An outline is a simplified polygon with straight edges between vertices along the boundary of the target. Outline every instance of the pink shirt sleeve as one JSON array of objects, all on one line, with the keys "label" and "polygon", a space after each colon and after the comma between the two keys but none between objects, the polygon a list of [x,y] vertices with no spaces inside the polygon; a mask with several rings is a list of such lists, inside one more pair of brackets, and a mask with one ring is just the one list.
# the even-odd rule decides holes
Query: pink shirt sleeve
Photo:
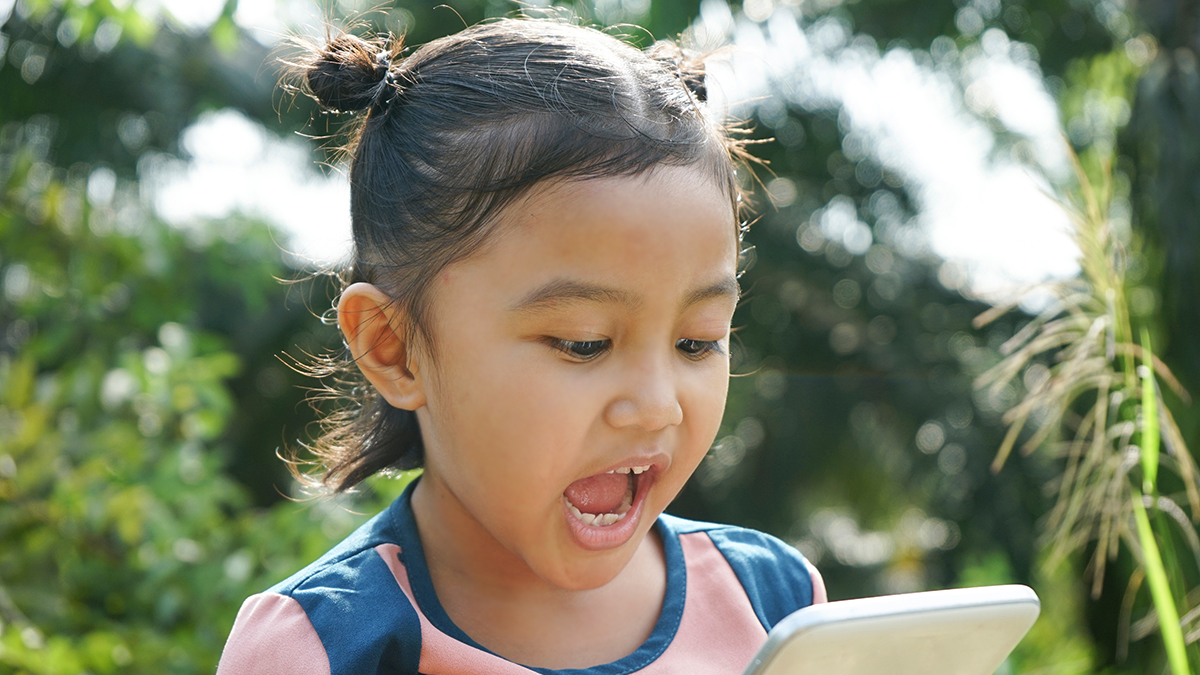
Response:
[{"label": "pink shirt sleeve", "polygon": [[252,596],[245,601],[239,611],[219,662],[217,675],[330,675],[330,665],[324,646],[302,607],[291,597],[269,592]]}]

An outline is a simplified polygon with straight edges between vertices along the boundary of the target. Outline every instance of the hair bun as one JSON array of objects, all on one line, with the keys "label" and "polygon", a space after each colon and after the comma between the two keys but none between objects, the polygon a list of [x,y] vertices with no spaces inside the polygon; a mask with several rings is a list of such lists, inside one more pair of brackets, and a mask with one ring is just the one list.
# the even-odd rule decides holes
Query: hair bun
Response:
[{"label": "hair bun", "polygon": [[305,69],[304,74],[309,90],[318,103],[329,110],[345,112],[365,109],[381,100],[381,95],[392,82],[388,75],[393,57],[400,52],[399,40],[389,47],[386,43],[374,44],[353,35],[343,34],[332,39],[312,60]]}]

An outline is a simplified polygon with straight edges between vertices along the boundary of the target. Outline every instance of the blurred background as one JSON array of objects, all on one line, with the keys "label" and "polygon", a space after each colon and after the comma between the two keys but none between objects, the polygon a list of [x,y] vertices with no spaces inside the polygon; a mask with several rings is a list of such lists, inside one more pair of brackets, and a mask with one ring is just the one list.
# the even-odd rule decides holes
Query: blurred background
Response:
[{"label": "blurred background", "polygon": [[[990,583],[1030,583],[1043,598],[1043,617],[1001,673],[1159,673],[1166,669],[1134,545],[1097,552],[1089,531],[1052,560],[1053,532],[1045,525],[1068,465],[1050,432],[990,470],[1007,431],[1004,414],[1050,377],[1053,350],[995,387],[976,387],[975,379],[1005,358],[1005,344],[1038,315],[1058,316],[1054,283],[1092,283],[1065,200],[1087,201],[1079,175],[1095,184],[1118,291],[1129,322],[1153,333],[1156,352],[1184,390],[1200,389],[1200,32],[1200,7],[1191,0],[600,0],[562,4],[591,23],[641,25],[621,31],[638,44],[673,36],[700,50],[733,45],[709,65],[711,104],[724,115],[749,120],[764,166],[753,184],[759,219],[751,229],[729,407],[716,444],[671,512],[760,528],[794,543],[821,568],[833,599]],[[516,8],[500,0],[448,0],[444,3],[274,0],[0,0],[0,673],[212,673],[240,602],[311,561],[398,494],[406,477],[378,477],[353,496],[306,501],[276,454],[304,444],[316,417],[306,389],[319,385],[290,367],[341,342],[322,320],[337,290],[326,273],[348,250],[346,172],[320,148],[341,123],[277,88],[280,47],[287,34],[323,35],[323,17],[354,18],[418,44]],[[1200,418],[1184,394],[1163,390],[1181,437],[1167,451],[1200,445]],[[971,321],[991,306],[1018,303],[985,326]],[[1069,404],[1062,424],[1081,427]],[[1176,573],[1195,581],[1195,565]]]}]

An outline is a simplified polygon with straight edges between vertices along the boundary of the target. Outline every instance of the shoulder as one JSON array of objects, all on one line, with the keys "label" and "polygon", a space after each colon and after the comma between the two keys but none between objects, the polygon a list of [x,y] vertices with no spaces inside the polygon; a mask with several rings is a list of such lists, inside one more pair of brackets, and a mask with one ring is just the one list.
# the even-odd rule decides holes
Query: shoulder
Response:
[{"label": "shoulder", "polygon": [[679,537],[701,532],[709,538],[731,567],[744,589],[761,623],[768,630],[789,614],[803,607],[826,601],[825,588],[819,572],[796,548],[773,536],[756,530],[735,526],[701,522],[664,515],[662,521],[667,531]]},{"label": "shoulder", "polygon": [[404,572],[397,559],[400,550],[387,526],[389,515],[386,510],[310,565],[265,592],[249,597],[243,604],[222,655],[219,675],[240,675],[244,673],[374,673],[382,663],[398,663],[407,667],[400,672],[416,672],[420,649],[420,627],[418,615],[402,589],[397,575]]},{"label": "shoulder", "polygon": [[253,595],[242,604],[221,656],[217,671],[218,675],[245,675],[253,673],[257,675],[329,675],[331,671],[329,659],[322,642],[301,606],[293,598],[271,592]]}]

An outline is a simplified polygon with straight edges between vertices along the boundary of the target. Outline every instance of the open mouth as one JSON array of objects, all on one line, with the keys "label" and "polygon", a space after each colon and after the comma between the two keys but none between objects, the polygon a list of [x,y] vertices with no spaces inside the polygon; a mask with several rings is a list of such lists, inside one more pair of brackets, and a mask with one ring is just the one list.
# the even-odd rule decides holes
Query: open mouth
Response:
[{"label": "open mouth", "polygon": [[649,470],[650,465],[620,468],[583,479],[571,484],[564,492],[564,496],[568,510],[576,519],[586,525],[602,527],[613,525],[623,520],[629,513],[634,503],[643,474]]},{"label": "open mouth", "polygon": [[[638,531],[653,487],[659,475],[669,463],[669,458],[657,455],[646,465],[627,464],[575,481],[564,490],[562,501],[567,530],[576,543],[585,549],[596,551],[618,548],[633,540]],[[650,458],[640,458],[633,461],[645,461]]]}]

